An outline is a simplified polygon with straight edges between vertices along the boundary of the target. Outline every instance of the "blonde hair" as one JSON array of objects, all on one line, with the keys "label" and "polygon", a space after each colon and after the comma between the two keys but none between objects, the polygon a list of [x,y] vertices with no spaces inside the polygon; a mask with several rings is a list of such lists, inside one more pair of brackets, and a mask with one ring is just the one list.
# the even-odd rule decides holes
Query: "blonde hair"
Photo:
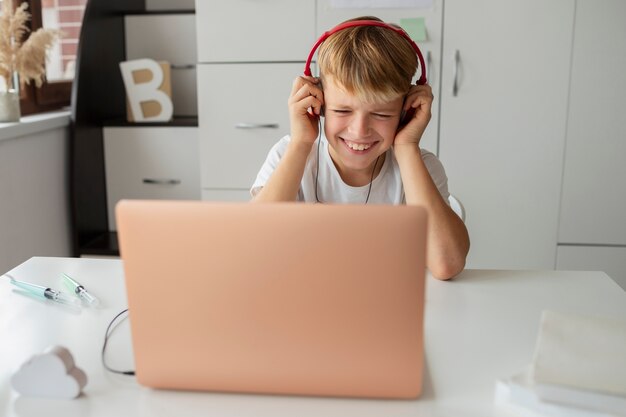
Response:
[{"label": "blonde hair", "polygon": [[[411,81],[417,69],[418,61],[416,53],[410,43],[400,35],[387,28],[375,26],[357,26],[341,30],[333,34],[320,45],[318,56],[318,61],[322,83],[325,77],[330,76],[349,93],[368,103],[379,101],[390,101],[406,94],[410,87]],[[376,17],[366,16],[349,20],[371,20],[382,21]]]}]

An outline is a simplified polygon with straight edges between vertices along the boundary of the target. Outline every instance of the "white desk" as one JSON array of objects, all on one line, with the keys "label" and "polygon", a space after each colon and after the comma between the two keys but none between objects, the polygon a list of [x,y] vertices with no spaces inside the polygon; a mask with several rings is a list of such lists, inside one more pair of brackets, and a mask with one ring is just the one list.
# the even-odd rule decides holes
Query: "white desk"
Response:
[{"label": "white desk", "polygon": [[[101,299],[102,308],[98,310],[83,309],[79,314],[52,302],[35,300],[16,293],[5,277],[0,282],[0,415],[10,417],[51,416],[122,416],[126,417],[173,416],[360,416],[448,416],[452,417],[497,415],[492,408],[495,379],[519,372],[531,362],[541,311],[545,309],[574,313],[600,315],[626,319],[626,293],[603,272],[524,271],[493,271],[467,270],[455,281],[441,282],[428,277],[425,326],[426,356],[425,389],[422,397],[415,401],[341,399],[160,391],[139,386],[132,377],[113,375],[102,369],[100,355],[105,329],[112,318],[127,306],[121,261],[66,258],[33,258],[10,271],[16,279],[59,287],[59,273],[65,272],[76,278]],[[89,380],[82,396],[75,400],[45,400],[21,397],[11,390],[9,380],[13,372],[28,358],[54,344],[64,345],[73,352],[77,365],[87,373]],[[128,321],[124,321],[114,333],[108,348],[108,363],[118,369],[134,369],[131,350]]]}]

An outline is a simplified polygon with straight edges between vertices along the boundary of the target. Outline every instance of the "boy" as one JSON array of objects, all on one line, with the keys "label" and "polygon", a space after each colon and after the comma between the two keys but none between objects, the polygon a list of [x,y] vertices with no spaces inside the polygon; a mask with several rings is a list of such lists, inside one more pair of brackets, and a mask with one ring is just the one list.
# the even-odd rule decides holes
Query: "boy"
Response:
[{"label": "boy", "polygon": [[[255,201],[298,201],[332,203],[379,204],[411,204],[423,206],[428,211],[427,266],[435,278],[449,279],[463,270],[469,247],[469,237],[463,222],[448,205],[447,179],[443,167],[435,155],[419,148],[419,141],[431,117],[432,91],[429,85],[410,85],[418,64],[416,53],[408,40],[389,27],[369,26],[366,21],[383,22],[376,17],[363,17],[352,20],[364,21],[362,25],[343,29],[332,34],[320,46],[318,57],[320,77],[302,76],[295,79],[288,102],[292,134],[283,138],[272,148],[251,189]],[[322,133],[320,116],[324,116],[324,128]],[[406,113],[408,120],[401,120]],[[349,251],[359,248],[345,248]]]}]

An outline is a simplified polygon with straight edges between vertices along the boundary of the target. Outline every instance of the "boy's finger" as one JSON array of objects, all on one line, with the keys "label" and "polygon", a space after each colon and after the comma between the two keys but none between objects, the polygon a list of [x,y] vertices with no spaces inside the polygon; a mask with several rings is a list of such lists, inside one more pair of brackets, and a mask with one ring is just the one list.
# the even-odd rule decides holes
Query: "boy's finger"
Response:
[{"label": "boy's finger", "polygon": [[408,105],[405,103],[405,111],[411,108],[416,108],[423,105],[428,105],[429,107],[433,103],[434,97],[431,91],[419,91],[414,94],[409,100],[407,100]]},{"label": "boy's finger", "polygon": [[308,112],[308,109],[312,109],[314,114],[319,115],[321,110],[322,103],[318,99],[313,96],[308,96],[298,102],[298,107],[305,109],[306,112]]},{"label": "boy's finger", "polygon": [[322,90],[315,86],[310,84],[306,84],[301,86],[299,90],[292,94],[290,101],[295,103],[301,101],[301,100],[310,96],[314,97],[318,100],[323,103],[323,94]]},{"label": "boy's finger", "polygon": [[299,76],[294,79],[294,80],[292,84],[292,92],[291,90],[292,95],[297,91],[301,89],[303,85],[315,85],[319,84],[319,79],[315,77],[307,76]]},{"label": "boy's finger", "polygon": [[293,108],[298,114],[305,114],[309,108],[312,108],[315,114],[319,114],[323,103],[323,96],[320,91],[311,90],[308,86],[305,85],[293,95],[289,98],[289,106]]}]

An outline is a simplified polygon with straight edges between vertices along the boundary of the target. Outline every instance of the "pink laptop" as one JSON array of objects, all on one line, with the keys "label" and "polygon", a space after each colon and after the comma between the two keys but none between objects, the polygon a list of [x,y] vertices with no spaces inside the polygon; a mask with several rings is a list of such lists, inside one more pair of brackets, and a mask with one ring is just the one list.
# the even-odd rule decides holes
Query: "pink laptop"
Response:
[{"label": "pink laptop", "polygon": [[231,392],[387,398],[418,398],[422,388],[426,213],[422,208],[409,206],[316,205],[299,203],[223,203],[192,201],[127,201],[119,202],[116,213],[121,254],[124,265],[137,379],[140,384],[153,388]]}]

